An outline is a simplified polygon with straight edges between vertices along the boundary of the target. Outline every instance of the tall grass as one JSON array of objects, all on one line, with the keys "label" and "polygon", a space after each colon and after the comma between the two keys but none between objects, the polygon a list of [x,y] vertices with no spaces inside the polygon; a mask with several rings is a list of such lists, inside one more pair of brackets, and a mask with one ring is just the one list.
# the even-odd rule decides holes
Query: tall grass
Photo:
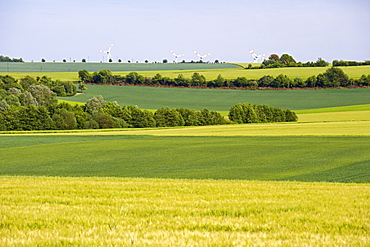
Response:
[{"label": "tall grass", "polygon": [[369,225],[370,211],[370,188],[368,184],[300,183],[292,182],[257,182],[235,181],[132,179],[92,178],[26,177],[0,177],[0,236],[0,246],[253,246],[368,246],[370,242],[370,229]]}]

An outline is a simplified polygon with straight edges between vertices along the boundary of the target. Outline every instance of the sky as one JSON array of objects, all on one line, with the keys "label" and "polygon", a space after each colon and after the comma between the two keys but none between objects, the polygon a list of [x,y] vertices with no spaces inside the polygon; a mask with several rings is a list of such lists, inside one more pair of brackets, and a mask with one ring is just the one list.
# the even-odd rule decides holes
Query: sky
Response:
[{"label": "sky", "polygon": [[84,58],[89,62],[106,61],[106,55],[98,50],[106,50],[114,43],[111,53],[114,60],[148,62],[161,61],[166,58],[170,61],[174,60],[171,49],[178,54],[186,53],[178,60],[194,61],[198,59],[193,50],[203,54],[212,53],[203,60],[230,62],[254,62],[248,50],[252,49],[258,54],[290,54],[298,61],[316,61],[319,57],[329,62],[333,60],[354,60],[359,61],[370,60],[370,0],[206,0],[48,0],[0,0],[0,55],[38,62],[43,58],[50,62],[54,61],[59,62],[63,60],[80,62]]}]

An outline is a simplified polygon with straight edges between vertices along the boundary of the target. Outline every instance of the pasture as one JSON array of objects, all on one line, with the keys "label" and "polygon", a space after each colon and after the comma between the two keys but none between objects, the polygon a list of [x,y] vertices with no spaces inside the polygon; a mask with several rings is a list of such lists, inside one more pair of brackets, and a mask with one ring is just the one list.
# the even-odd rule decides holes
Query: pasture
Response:
[{"label": "pasture", "polygon": [[0,246],[252,246],[256,245],[261,246],[368,246],[370,242],[369,226],[370,210],[370,188],[368,184],[311,183],[299,182],[273,182],[210,180],[174,180],[127,178],[71,178],[49,177],[0,177],[0,187],[2,191],[0,198]]}]

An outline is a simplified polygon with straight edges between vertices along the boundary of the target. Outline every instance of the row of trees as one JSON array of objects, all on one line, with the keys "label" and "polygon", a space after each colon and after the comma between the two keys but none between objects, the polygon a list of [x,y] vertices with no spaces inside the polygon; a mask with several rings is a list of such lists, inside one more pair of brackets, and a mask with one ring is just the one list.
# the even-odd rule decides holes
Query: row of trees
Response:
[{"label": "row of trees", "polygon": [[[288,54],[284,54],[280,57],[276,54],[271,54],[268,59],[264,60],[260,66],[257,66],[253,67],[250,63],[249,66],[245,68],[248,69],[258,69],[271,68],[294,67],[325,67],[329,66],[329,63],[321,58],[320,58],[315,62],[311,62],[309,61],[304,63],[302,62],[297,62],[292,56]],[[370,61],[359,62],[353,61],[333,60],[332,65],[333,66],[353,66],[370,65]]]},{"label": "row of trees", "polygon": [[[90,99],[85,105],[78,105],[72,106],[66,103],[53,104],[37,106],[32,104],[24,106],[9,105],[4,99],[0,101],[0,131],[25,130],[48,130],[87,129],[110,128],[128,128],[132,127],[136,128],[155,127],[192,126],[217,125],[229,123],[219,113],[205,109],[198,111],[186,108],[175,108],[163,107],[154,112],[143,110],[135,106],[128,106],[120,107],[117,103],[105,102],[101,96]],[[257,106],[250,104],[239,104],[231,108],[229,116],[233,122],[238,123],[273,122],[292,121],[297,121],[296,115],[292,112],[266,106]]]},{"label": "row of trees", "polygon": [[352,61],[334,60],[332,63],[333,66],[355,66],[370,65],[370,60],[367,60],[363,62]]},{"label": "row of trees", "polygon": [[315,62],[310,62],[310,61],[305,63],[301,62],[296,62],[296,61],[292,56],[288,54],[284,54],[280,57],[276,54],[271,54],[268,59],[267,59],[262,62],[261,66],[257,67],[252,67],[251,65],[246,68],[251,69],[257,69],[272,68],[293,67],[325,67],[329,65],[329,63],[324,60],[320,58]]},{"label": "row of trees", "polygon": [[233,106],[230,110],[228,115],[230,120],[236,123],[257,123],[280,122],[297,122],[298,118],[295,113],[289,110],[283,110],[279,108],[273,107],[266,105],[256,105],[249,103],[240,103]]},{"label": "row of trees", "polygon": [[[26,92],[31,86],[35,86],[40,85],[48,87],[54,93],[58,96],[64,97],[67,96],[72,96],[76,94],[76,86],[71,82],[66,82],[58,80],[53,80],[50,78],[45,76],[41,77],[34,78],[29,76],[27,76],[18,80],[8,75],[2,76],[0,74],[0,95],[3,90],[7,90],[13,87],[14,94],[18,94]],[[20,92],[16,93],[14,90],[18,90]]]},{"label": "row of trees", "polygon": [[24,62],[22,58],[11,58],[7,56],[0,55],[0,62]]},{"label": "row of trees", "polygon": [[[73,106],[67,103],[58,103],[55,93],[45,84],[26,84],[24,80],[12,81],[7,77],[1,77],[2,87],[0,90],[0,131],[23,130],[48,130],[55,129],[59,130],[72,129],[118,128],[126,128],[133,127],[137,128],[152,127],[195,126],[214,125],[231,123],[217,112],[206,109],[199,111],[186,108],[175,108],[163,107],[154,112],[143,110],[135,106],[120,106],[115,102],[105,102],[102,96],[94,97],[88,100],[86,104]],[[280,111],[284,116],[276,117],[274,114],[272,118],[268,113],[264,113],[266,116],[265,120],[258,118],[257,122],[284,121],[288,119],[286,111]],[[232,118],[236,114],[230,113],[231,119],[237,123],[242,123],[236,118]],[[259,117],[260,112],[255,110]],[[267,109],[271,109],[267,106],[263,106]],[[271,111],[278,112],[276,109]]]},{"label": "row of trees", "polygon": [[145,77],[135,72],[131,72],[125,76],[114,75],[108,70],[103,70],[99,72],[90,73],[84,69],[78,72],[80,80],[84,83],[118,85],[134,85],[157,86],[180,87],[222,88],[241,88],[245,89],[278,88],[300,88],[335,87],[370,86],[370,75],[362,75],[359,80],[351,79],[340,68],[332,67],[329,68],[323,73],[316,76],[312,76],[304,80],[298,77],[291,80],[288,76],[282,74],[274,77],[268,75],[264,76],[257,80],[253,79],[248,79],[244,77],[239,77],[235,79],[225,79],[220,75],[214,80],[208,80],[202,75],[196,72],[189,79],[180,74],[175,78],[164,77],[158,73],[153,77]]}]

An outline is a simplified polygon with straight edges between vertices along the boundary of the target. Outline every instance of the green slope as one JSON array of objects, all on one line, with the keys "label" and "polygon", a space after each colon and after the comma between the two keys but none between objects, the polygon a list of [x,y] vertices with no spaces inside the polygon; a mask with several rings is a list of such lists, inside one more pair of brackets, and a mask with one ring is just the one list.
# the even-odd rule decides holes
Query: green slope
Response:
[{"label": "green slope", "polygon": [[71,97],[65,97],[60,99],[86,103],[87,100],[95,96],[102,95],[106,101],[117,101],[121,106],[126,105],[136,105],[144,109],[156,109],[167,106],[172,107],[185,107],[198,110],[205,108],[218,111],[228,111],[234,105],[238,103],[250,102],[256,104],[267,104],[271,106],[287,109],[299,110],[366,104],[370,104],[370,88],[354,89],[331,89],[309,90],[242,90],[220,89],[200,89],[178,88],[145,87],[135,86],[117,86],[95,85],[87,85],[88,89],[83,94]]},{"label": "green slope", "polygon": [[0,171],[0,175],[75,176],[83,177],[90,176],[136,177],[161,178],[218,179],[275,180],[320,181],[351,182],[370,182],[370,172],[368,168],[370,161],[370,137],[232,137],[174,137],[132,136],[91,136],[85,137],[75,136],[4,136],[0,140]]}]

